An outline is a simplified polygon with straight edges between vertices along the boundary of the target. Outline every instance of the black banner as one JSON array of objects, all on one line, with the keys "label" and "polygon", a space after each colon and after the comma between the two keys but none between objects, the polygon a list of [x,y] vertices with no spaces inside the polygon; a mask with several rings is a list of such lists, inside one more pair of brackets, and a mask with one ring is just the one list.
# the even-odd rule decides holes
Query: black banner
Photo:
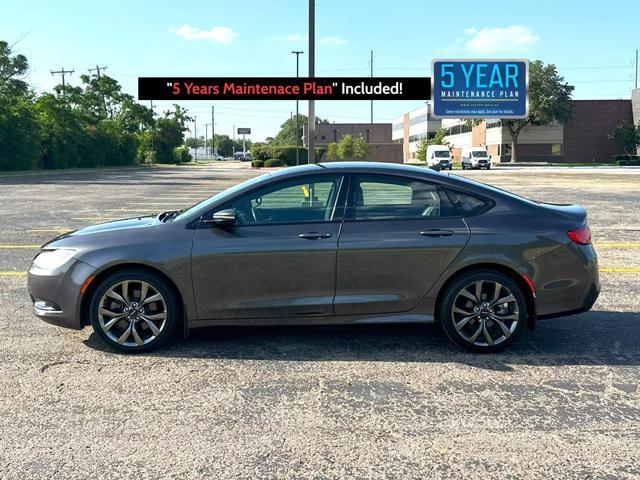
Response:
[{"label": "black banner", "polygon": [[431,79],[427,77],[376,78],[366,77],[330,78],[321,77],[311,78],[264,78],[250,77],[228,78],[206,77],[139,77],[138,82],[138,100],[316,100],[428,100],[431,96]]}]

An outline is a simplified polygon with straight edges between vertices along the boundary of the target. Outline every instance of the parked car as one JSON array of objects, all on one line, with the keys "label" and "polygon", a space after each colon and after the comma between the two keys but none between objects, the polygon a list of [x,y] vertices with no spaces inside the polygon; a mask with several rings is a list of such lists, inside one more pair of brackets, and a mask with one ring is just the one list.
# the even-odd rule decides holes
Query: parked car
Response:
[{"label": "parked car", "polygon": [[583,207],[535,202],[468,179],[423,168],[393,164],[340,162],[287,168],[245,181],[188,209],[94,225],[60,236],[43,246],[28,272],[28,286],[35,314],[46,322],[79,330],[89,323],[100,338],[113,348],[136,353],[162,346],[176,331],[215,325],[240,325],[393,322],[438,322],[455,343],[475,352],[496,352],[510,345],[526,325],[532,326],[536,320],[589,310],[599,294],[598,263]]},{"label": "parked car", "polygon": [[241,152],[235,152],[233,155],[234,160],[246,161],[250,161],[251,159],[250,152],[245,152],[247,153]]},{"label": "parked car", "polygon": [[485,147],[471,147],[469,148],[463,148],[461,154],[461,159],[462,169],[480,169],[484,168],[488,170],[491,168],[491,159]]},{"label": "parked car", "polygon": [[448,146],[442,145],[428,145],[427,148],[427,156],[426,154],[427,165],[430,167],[436,167],[440,170],[448,169],[451,170],[453,165],[451,152]]}]

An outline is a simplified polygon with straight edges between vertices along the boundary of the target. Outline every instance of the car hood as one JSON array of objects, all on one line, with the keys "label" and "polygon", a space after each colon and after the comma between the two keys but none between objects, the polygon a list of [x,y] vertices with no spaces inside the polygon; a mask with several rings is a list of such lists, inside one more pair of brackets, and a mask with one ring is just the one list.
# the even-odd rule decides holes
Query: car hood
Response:
[{"label": "car hood", "polygon": [[71,239],[82,236],[96,234],[127,230],[140,229],[149,228],[160,224],[157,216],[144,216],[107,222],[88,226],[74,231],[65,233],[47,242],[43,247],[45,247],[55,242],[67,239]]}]

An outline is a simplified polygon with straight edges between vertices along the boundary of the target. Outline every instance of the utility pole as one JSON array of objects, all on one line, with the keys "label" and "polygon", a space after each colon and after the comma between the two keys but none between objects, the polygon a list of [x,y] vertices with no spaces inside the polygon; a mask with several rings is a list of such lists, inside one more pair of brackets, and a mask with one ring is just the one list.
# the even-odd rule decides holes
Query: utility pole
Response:
[{"label": "utility pole", "polygon": [[196,164],[198,160],[197,155],[198,151],[197,132],[197,117],[198,116],[194,115],[194,135],[195,143],[194,141],[195,149],[195,162]]},{"label": "utility pole", "polygon": [[[96,67],[92,69],[93,68],[87,68],[90,73],[90,76],[93,71],[95,71],[98,78],[100,78],[102,69],[103,70],[107,70],[107,66],[99,67],[97,64]],[[104,93],[102,93],[103,107],[105,111],[105,116],[107,112],[106,101]]]},{"label": "utility pole", "polygon": [[634,88],[637,89],[638,87],[638,49],[635,49],[635,71]]},{"label": "utility pole", "polygon": [[212,106],[211,116],[212,136],[212,154],[216,156],[215,141],[215,123],[214,119],[215,113],[214,106]]},{"label": "utility pole", "polygon": [[[370,75],[372,79],[373,77],[373,50],[371,50],[370,53]],[[371,109],[370,123],[373,125],[373,100],[371,100],[370,110]]]},{"label": "utility pole", "polygon": [[[309,70],[308,75],[312,81],[315,76],[315,0],[309,0],[309,25],[308,30]],[[315,106],[313,100],[309,100],[308,111],[308,163],[311,164],[315,163]]]},{"label": "utility pole", "polygon": [[[296,115],[295,122],[296,144],[296,165],[299,165],[299,144],[300,140],[299,121],[299,101],[300,100],[296,99]],[[300,77],[299,76],[299,56],[305,52],[301,51],[292,51],[292,54],[296,54],[296,78]]]},{"label": "utility pole", "polygon": [[155,126],[154,111],[153,100],[150,100],[150,106],[152,113],[152,134],[151,138],[152,154],[152,163],[155,163],[155,154],[156,156],[155,149]]},{"label": "utility pole", "polygon": [[56,74],[62,75],[61,76],[62,80],[63,92],[63,96],[65,93],[65,85],[66,87],[65,78],[66,74],[70,75],[74,73],[74,70],[65,70],[63,66],[59,71],[51,71],[52,76]]},{"label": "utility pole", "polygon": [[207,156],[208,152],[207,139],[208,141],[208,128],[210,124],[206,123],[208,124],[205,124],[205,136],[204,140],[205,144],[205,157]]},{"label": "utility pole", "polygon": [[107,66],[99,67],[97,64],[95,68],[89,68],[88,70],[90,73],[94,71],[97,72],[97,77],[99,78],[101,75],[101,71],[107,69]]}]

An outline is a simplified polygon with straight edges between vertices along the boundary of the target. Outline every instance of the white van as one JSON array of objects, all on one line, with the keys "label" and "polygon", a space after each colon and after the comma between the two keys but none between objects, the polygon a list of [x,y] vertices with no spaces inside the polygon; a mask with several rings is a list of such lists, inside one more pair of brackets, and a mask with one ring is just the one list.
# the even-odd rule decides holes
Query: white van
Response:
[{"label": "white van", "polygon": [[466,147],[462,149],[461,158],[462,169],[470,168],[471,169],[480,168],[478,169],[486,168],[487,170],[491,168],[491,158],[488,153],[486,147]]},{"label": "white van", "polygon": [[441,169],[452,169],[452,158],[451,153],[448,147],[444,145],[429,145],[427,148],[426,159],[428,167],[433,167],[437,166]]}]

